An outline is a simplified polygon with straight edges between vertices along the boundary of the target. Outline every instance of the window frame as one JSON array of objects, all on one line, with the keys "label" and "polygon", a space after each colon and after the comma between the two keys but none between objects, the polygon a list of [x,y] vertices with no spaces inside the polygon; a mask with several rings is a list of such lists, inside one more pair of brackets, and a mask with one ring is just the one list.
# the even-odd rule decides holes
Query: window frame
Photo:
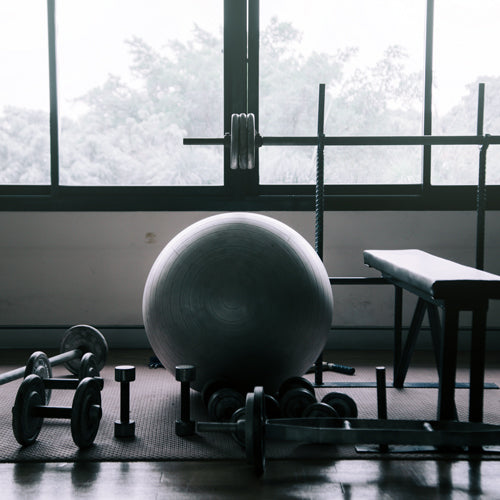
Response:
[{"label": "window frame", "polygon": [[[60,186],[59,181],[59,154],[56,35],[55,25],[56,11],[56,0],[47,0],[50,103],[50,185],[0,185],[0,210],[9,211],[154,211],[169,210],[173,211],[282,210],[312,211],[315,205],[315,185],[264,185],[259,183],[258,149],[256,155],[256,168],[252,170],[230,170],[228,148],[224,148],[224,186]],[[422,184],[372,185],[325,185],[324,210],[475,210],[477,203],[477,186],[458,186],[431,185],[431,145],[422,145]],[[229,134],[232,113],[254,113],[258,130],[259,114],[259,0],[224,0],[224,134]],[[434,0],[427,0],[425,46],[423,135],[432,135],[432,92]],[[500,210],[500,186],[488,185],[486,209]],[[330,146],[324,148],[327,162]],[[352,137],[353,145],[359,139]]]}]

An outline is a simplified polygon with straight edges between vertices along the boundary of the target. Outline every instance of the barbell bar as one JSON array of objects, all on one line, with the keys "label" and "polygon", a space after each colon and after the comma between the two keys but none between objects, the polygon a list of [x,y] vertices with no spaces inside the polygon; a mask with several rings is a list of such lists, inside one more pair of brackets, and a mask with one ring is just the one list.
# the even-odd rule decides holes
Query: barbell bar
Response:
[{"label": "barbell bar", "polygon": [[500,426],[491,424],[449,421],[398,420],[343,418],[327,417],[266,419],[264,407],[264,392],[262,387],[256,387],[253,393],[247,393],[245,411],[241,413],[243,417],[235,422],[196,422],[196,433],[211,432],[228,432],[233,434],[238,442],[244,442],[247,462],[252,465],[256,474],[260,476],[265,472],[266,458],[265,447],[266,441],[271,439],[322,444],[345,445],[368,444],[388,445],[392,444],[413,445],[417,444],[438,447],[468,447],[469,449],[487,445],[500,445]]},{"label": "barbell bar", "polygon": [[[79,374],[80,369],[83,356],[87,353],[92,353],[95,357],[92,363],[95,361],[95,368],[98,372],[104,367],[108,352],[108,345],[102,333],[94,327],[87,325],[75,325],[66,331],[61,342],[60,349],[61,353],[48,359],[51,367],[62,364],[64,364],[69,371],[75,375]],[[26,367],[22,367],[6,372],[0,375],[0,385],[25,377]],[[44,378],[50,378],[50,375]]]}]

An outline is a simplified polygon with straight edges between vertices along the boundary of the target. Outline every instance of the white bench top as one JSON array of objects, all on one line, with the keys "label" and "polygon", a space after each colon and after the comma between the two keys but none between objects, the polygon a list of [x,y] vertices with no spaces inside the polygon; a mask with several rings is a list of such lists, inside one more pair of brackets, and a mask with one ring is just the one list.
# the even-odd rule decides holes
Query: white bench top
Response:
[{"label": "white bench top", "polygon": [[500,299],[500,276],[456,263],[416,249],[405,249],[403,250],[364,250],[363,255],[365,264],[380,271],[384,276],[392,278],[402,284],[406,284],[411,288],[415,288],[436,299],[471,298],[485,298]]}]

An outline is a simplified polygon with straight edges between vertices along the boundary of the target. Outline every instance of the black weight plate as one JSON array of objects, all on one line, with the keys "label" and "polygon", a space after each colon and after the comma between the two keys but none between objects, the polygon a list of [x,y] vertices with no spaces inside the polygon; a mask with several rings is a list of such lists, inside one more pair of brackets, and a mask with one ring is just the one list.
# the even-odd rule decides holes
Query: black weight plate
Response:
[{"label": "black weight plate", "polygon": [[287,392],[292,389],[299,388],[303,388],[310,392],[313,396],[315,394],[314,385],[308,380],[302,377],[292,377],[284,381],[280,386],[278,394],[278,398],[281,399],[283,395]]},{"label": "black weight plate", "polygon": [[[245,439],[244,428],[238,427],[235,432],[232,432],[232,437],[240,446],[245,447]],[[231,418],[231,422],[236,423],[240,420],[245,420],[245,407],[241,407],[234,412]]]},{"label": "black weight plate", "polygon": [[302,415],[305,418],[335,418],[340,416],[337,411],[329,405],[323,402],[316,402],[309,406],[305,409]]},{"label": "black weight plate", "polygon": [[245,444],[247,461],[254,466],[255,475],[261,476],[265,470],[265,438],[264,434],[265,430],[264,409],[264,392],[262,387],[255,387],[254,393],[248,393],[246,398],[245,413],[246,420],[245,427]]},{"label": "black weight plate", "polygon": [[[77,325],[68,329],[65,333],[61,342],[60,351],[62,353],[76,349],[80,349],[83,353],[91,352],[95,355],[98,369],[100,372],[105,364],[108,352],[108,345],[102,333],[94,327],[87,325]],[[81,360],[77,358],[66,362],[65,365],[68,370],[78,377]]]},{"label": "black weight plate", "polygon": [[240,118],[238,114],[233,114],[231,117],[231,125],[230,158],[230,169],[234,170],[238,169],[239,145],[239,133]]},{"label": "black weight plate", "polygon": [[248,167],[248,147],[247,124],[247,118],[246,114],[242,113],[239,116],[239,141],[238,145],[239,149],[238,154],[239,169],[244,169],[245,171]]},{"label": "black weight plate", "polygon": [[32,416],[33,406],[45,404],[45,392],[43,382],[41,378],[34,374],[27,376],[21,384],[17,393],[14,406],[12,409],[12,424],[14,436],[19,444],[26,446],[34,443],[39,435],[43,422],[43,418]]},{"label": "black weight plate", "polygon": [[[32,374],[38,375],[42,379],[52,378],[52,368],[49,359],[45,353],[41,351],[35,351],[30,357],[27,362],[24,374],[24,378]],[[51,389],[45,389],[45,404],[49,404],[51,395]]]},{"label": "black weight plate", "polygon": [[82,356],[79,369],[78,378],[82,380],[87,377],[99,377],[100,374],[99,371],[96,358],[94,354],[89,351]]},{"label": "black weight plate", "polygon": [[272,396],[266,393],[265,398],[265,418],[270,419],[279,418],[281,415],[280,407],[278,401]]},{"label": "black weight plate", "polygon": [[203,387],[201,393],[202,400],[205,406],[207,407],[210,399],[213,394],[217,391],[224,388],[229,386],[227,381],[219,379],[215,380],[215,379],[207,382]]},{"label": "black weight plate", "polygon": [[101,394],[99,384],[97,380],[88,376],[80,382],[78,386],[73,399],[71,423],[71,430],[73,439],[76,445],[81,448],[86,448],[92,445],[97,434],[102,413],[101,406]]},{"label": "black weight plate", "polygon": [[322,398],[322,402],[326,403],[336,410],[341,418],[356,418],[358,415],[358,411],[357,406],[353,399],[347,395],[343,393],[336,392],[332,392],[327,394]]},{"label": "black weight plate", "polygon": [[310,393],[308,389],[301,387],[296,387],[298,388],[289,389],[280,399],[279,403],[282,416],[286,418],[297,418],[301,417],[305,409],[316,402],[315,396]]},{"label": "black weight plate", "polygon": [[225,387],[214,392],[210,398],[207,407],[209,419],[217,421],[226,421],[231,419],[231,417],[236,410],[244,405],[245,401],[244,396],[237,391],[229,387]]},{"label": "black weight plate", "polygon": [[256,136],[255,123],[255,118],[254,114],[250,113],[246,116],[247,124],[247,142],[248,152],[247,150],[248,158],[248,169],[253,169],[255,166],[255,161],[256,147],[255,140]]}]

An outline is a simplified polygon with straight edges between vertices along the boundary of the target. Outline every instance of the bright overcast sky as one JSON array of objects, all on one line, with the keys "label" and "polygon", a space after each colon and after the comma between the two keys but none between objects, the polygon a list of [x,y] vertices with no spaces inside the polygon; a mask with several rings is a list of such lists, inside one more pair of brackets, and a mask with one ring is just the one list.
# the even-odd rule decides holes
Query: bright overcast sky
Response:
[{"label": "bright overcast sky", "polygon": [[[135,34],[155,47],[160,47],[169,39],[188,37],[194,21],[208,31],[217,33],[222,22],[222,0],[185,0],[178,2],[147,0],[71,0],[56,3],[60,17],[58,50],[60,82],[68,96],[74,97],[103,82],[109,73],[126,76],[129,60],[124,40]],[[360,61],[375,61],[389,44],[405,39],[412,67],[420,68],[423,61],[423,21],[425,1],[409,0],[261,0],[262,25],[266,24],[272,15],[291,22],[304,33],[304,48],[333,52],[346,46],[362,46]],[[500,17],[500,0],[435,0],[435,52],[434,61],[436,90],[434,103],[440,102],[444,110],[464,94],[464,85],[481,75],[500,75],[500,59],[495,52],[500,43],[498,24]],[[6,104],[44,109],[48,108],[46,2],[39,0],[1,0],[0,5],[0,63],[3,75],[0,84],[0,109]]]}]

